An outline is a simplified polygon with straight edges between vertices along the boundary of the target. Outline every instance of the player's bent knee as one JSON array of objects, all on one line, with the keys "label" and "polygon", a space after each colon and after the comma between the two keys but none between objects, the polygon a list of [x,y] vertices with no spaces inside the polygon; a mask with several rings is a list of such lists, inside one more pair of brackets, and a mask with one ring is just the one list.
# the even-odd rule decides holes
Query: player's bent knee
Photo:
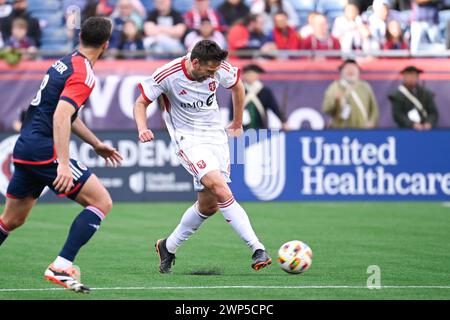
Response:
[{"label": "player's bent knee", "polygon": [[18,228],[24,224],[26,220],[26,217],[13,216],[8,218],[8,217],[1,216],[0,218],[2,221],[2,222],[9,231],[12,231]]},{"label": "player's bent knee", "polygon": [[215,205],[211,205],[207,206],[199,207],[199,212],[204,215],[208,216],[212,216],[213,215],[217,212],[219,208],[217,204]]},{"label": "player's bent knee", "polygon": [[99,206],[99,209],[103,211],[105,215],[109,213],[112,209],[113,205],[113,202],[111,198],[108,193],[108,196],[103,199],[102,200]]},{"label": "player's bent knee", "polygon": [[232,196],[232,194],[230,190],[226,184],[222,183],[213,183],[210,189],[213,193],[218,199],[220,201],[224,201],[228,199]]}]

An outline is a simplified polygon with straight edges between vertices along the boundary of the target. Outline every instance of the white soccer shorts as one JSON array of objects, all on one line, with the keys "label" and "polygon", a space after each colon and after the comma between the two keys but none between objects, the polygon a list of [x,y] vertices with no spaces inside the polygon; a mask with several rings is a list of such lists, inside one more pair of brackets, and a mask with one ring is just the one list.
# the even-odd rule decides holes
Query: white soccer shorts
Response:
[{"label": "white soccer shorts", "polygon": [[218,170],[221,172],[227,183],[231,182],[230,175],[230,155],[228,142],[224,144],[202,144],[186,149],[180,150],[178,156],[183,166],[193,177],[193,184],[195,192],[201,191],[205,188],[201,183],[202,177],[211,171]]}]

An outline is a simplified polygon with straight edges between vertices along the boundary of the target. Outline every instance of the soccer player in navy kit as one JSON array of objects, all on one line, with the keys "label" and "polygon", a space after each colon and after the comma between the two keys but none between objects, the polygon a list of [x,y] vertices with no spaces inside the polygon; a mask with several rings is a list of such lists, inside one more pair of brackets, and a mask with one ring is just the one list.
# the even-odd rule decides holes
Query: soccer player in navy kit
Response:
[{"label": "soccer player in navy kit", "polygon": [[10,232],[22,225],[46,185],[61,197],[65,196],[81,204],[84,208],[74,221],[70,229],[67,240],[58,256],[45,272],[45,278],[76,292],[89,293],[90,289],[79,281],[79,268],[72,264],[79,250],[93,235],[99,228],[101,222],[112,208],[112,201],[108,192],[97,177],[78,161],[69,158],[69,144],[71,131],[93,147],[96,153],[104,158],[107,163],[115,166],[121,163],[122,157],[114,148],[100,141],[77,116],[79,109],[87,100],[95,84],[95,76],[91,68],[107,48],[112,29],[111,22],[106,18],[94,17],[86,20],[82,26],[80,36],[80,48],[75,52],[56,61],[48,70],[35,97],[31,102],[18,139],[13,151],[14,173],[8,188],[5,208],[0,218],[0,245],[5,241]]}]

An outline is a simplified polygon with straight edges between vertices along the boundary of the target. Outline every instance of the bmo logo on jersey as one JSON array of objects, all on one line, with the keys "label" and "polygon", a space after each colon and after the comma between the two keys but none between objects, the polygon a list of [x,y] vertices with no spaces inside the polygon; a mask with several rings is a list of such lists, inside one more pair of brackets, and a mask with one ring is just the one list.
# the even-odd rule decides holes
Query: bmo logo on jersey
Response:
[{"label": "bmo logo on jersey", "polygon": [[205,102],[201,100],[199,100],[192,102],[181,102],[180,105],[182,108],[191,109],[209,109],[209,107],[213,105],[214,100],[215,96],[215,93],[214,93],[210,95]]}]

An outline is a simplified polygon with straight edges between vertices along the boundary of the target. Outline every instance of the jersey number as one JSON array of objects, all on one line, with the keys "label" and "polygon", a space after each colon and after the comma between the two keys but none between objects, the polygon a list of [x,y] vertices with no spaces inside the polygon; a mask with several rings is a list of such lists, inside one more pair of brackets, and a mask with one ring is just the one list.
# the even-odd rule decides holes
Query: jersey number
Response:
[{"label": "jersey number", "polygon": [[46,86],[48,83],[49,79],[49,75],[47,74],[46,74],[40,86],[40,88],[36,95],[36,97],[32,100],[31,105],[35,106],[39,105],[41,101],[42,91]]}]

